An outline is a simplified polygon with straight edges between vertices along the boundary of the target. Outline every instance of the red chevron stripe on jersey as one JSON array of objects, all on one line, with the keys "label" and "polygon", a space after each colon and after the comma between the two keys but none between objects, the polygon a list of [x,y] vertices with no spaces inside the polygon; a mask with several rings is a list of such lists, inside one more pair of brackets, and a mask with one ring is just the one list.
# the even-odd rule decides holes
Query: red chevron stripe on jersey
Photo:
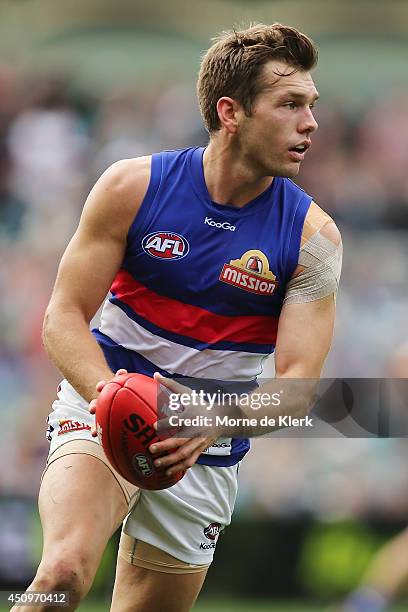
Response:
[{"label": "red chevron stripe on jersey", "polygon": [[136,280],[125,270],[121,269],[116,276],[111,288],[112,293],[120,300],[129,306],[141,317],[163,329],[173,333],[190,337],[200,341],[214,343],[224,341],[258,344],[276,344],[278,318],[271,316],[236,316],[232,317],[215,314],[207,310],[160,295],[150,290]]}]

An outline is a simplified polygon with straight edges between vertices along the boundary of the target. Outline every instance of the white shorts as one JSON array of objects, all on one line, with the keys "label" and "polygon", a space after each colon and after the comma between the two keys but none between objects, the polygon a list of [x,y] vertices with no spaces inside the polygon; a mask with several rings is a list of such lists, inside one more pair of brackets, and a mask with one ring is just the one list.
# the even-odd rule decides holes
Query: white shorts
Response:
[{"label": "white shorts", "polygon": [[[211,563],[219,534],[230,523],[237,493],[237,480],[238,464],[230,467],[219,467],[194,464],[178,483],[167,489],[156,491],[141,490],[136,503],[124,523],[123,531],[129,536],[152,545],[186,563],[196,565],[206,565]],[[52,459],[52,454],[65,443],[74,440],[86,440],[99,444],[96,438],[91,437],[90,430],[94,423],[94,416],[89,413],[88,404],[65,379],[58,389],[58,398],[53,404],[53,410],[49,416],[47,436],[50,442],[49,463]]]},{"label": "white shorts", "polygon": [[190,564],[202,565],[211,563],[219,534],[230,523],[237,493],[237,465],[229,467],[217,467],[194,464],[180,481],[168,489],[153,491],[142,490],[138,501],[125,521],[123,531],[134,538],[148,543]]}]

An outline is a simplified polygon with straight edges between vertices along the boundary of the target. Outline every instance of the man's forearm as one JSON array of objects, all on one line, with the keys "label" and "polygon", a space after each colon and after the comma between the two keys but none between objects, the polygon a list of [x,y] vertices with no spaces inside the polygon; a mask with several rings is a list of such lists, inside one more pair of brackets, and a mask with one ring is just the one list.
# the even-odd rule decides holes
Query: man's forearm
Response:
[{"label": "man's forearm", "polygon": [[43,338],[45,347],[51,360],[80,395],[88,402],[97,396],[95,386],[98,381],[111,379],[113,374],[107,363],[102,351],[89,329],[89,325],[81,315],[75,312],[48,313],[44,323]]},{"label": "man's forearm", "polygon": [[289,426],[294,419],[301,419],[308,415],[314,402],[316,390],[319,380],[307,378],[302,379],[296,378],[277,377],[263,384],[249,395],[241,397],[238,407],[241,413],[240,418],[251,419],[250,435],[258,436]]},{"label": "man's forearm", "polygon": [[162,425],[164,429],[168,426],[179,428],[176,435],[180,437],[192,437],[212,433],[222,437],[245,437],[260,436],[291,425],[299,426],[306,423],[293,421],[306,417],[313,405],[319,379],[278,377],[265,383],[252,392],[240,394],[220,391],[208,394],[204,389],[199,392],[187,388],[174,381],[167,387],[174,390],[170,397],[170,410],[174,411],[168,419],[164,419]]}]

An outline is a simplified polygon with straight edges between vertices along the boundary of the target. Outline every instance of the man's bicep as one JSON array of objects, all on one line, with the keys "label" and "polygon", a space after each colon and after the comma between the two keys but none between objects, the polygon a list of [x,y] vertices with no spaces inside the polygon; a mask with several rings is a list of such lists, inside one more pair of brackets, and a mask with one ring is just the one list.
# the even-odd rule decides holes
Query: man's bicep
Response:
[{"label": "man's bicep", "polygon": [[275,352],[275,360],[276,376],[298,378],[319,378],[323,365],[331,344],[333,332],[335,313],[335,301],[333,294],[319,300],[300,304],[288,304],[283,307],[279,321],[278,334]]},{"label": "man's bicep", "polygon": [[82,233],[79,227],[70,242],[62,258],[59,268],[50,304],[51,308],[57,307],[61,310],[79,310],[87,320],[91,320],[101,304],[107,293],[117,271],[121,264],[125,245],[109,237],[90,237]]}]

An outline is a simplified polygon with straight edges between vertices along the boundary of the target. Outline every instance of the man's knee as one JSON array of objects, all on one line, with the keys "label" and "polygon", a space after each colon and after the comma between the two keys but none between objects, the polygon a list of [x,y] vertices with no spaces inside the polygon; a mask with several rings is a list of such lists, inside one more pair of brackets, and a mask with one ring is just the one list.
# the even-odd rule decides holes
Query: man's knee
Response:
[{"label": "man's knee", "polygon": [[39,567],[34,581],[35,585],[35,590],[42,591],[69,591],[71,604],[78,602],[86,595],[92,584],[95,572],[88,560],[85,556],[78,552],[78,554],[72,554],[43,560]]}]

